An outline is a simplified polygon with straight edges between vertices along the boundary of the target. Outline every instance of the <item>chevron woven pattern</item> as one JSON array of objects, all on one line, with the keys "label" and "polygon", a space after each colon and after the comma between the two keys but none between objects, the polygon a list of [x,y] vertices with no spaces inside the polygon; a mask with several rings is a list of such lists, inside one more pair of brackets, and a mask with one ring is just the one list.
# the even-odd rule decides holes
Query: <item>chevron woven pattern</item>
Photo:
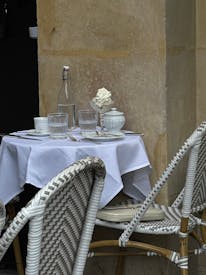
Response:
[{"label": "chevron woven pattern", "polygon": [[82,275],[83,273],[89,247],[92,236],[95,223],[95,219],[104,182],[105,174],[105,168],[103,163],[99,158],[93,157],[88,157],[78,161],[64,170],[55,177],[33,197],[26,206],[20,210],[0,239],[0,259],[3,257],[9,246],[26,223],[29,222],[28,242],[25,275],[44,275],[48,274],[55,275]]},{"label": "chevron woven pattern", "polygon": [[72,269],[80,239],[83,223],[84,225],[85,214],[89,200],[91,186],[92,184],[91,171],[82,171],[70,182],[49,198],[46,209],[44,213],[43,231],[41,248],[42,256],[40,260],[40,274],[71,274]]},{"label": "chevron woven pattern", "polygon": [[198,157],[197,169],[195,177],[194,188],[193,194],[192,205],[193,212],[203,210],[206,206],[206,139],[205,135],[202,139]]}]

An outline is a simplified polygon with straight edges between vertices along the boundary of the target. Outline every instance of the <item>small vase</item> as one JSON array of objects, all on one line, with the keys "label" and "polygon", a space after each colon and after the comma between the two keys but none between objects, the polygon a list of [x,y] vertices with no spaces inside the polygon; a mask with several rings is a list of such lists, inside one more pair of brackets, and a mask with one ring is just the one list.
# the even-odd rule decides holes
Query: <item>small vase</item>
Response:
[{"label": "small vase", "polygon": [[101,130],[102,132],[104,129],[104,113],[110,110],[110,109],[112,105],[113,104],[105,105],[104,105],[101,107],[96,106],[94,102],[90,101],[90,105],[93,109],[99,113],[99,122]]},{"label": "small vase", "polygon": [[101,111],[99,113],[99,120],[101,131],[105,130],[104,129],[104,113],[105,112]]}]

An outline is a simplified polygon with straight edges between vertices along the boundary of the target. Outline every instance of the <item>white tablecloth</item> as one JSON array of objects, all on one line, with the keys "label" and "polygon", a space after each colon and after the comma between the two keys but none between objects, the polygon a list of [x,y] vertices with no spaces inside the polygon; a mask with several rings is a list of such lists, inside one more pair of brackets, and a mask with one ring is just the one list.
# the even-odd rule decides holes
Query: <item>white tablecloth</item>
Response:
[{"label": "white tablecloth", "polygon": [[129,195],[137,200],[143,200],[150,190],[150,183],[149,179],[150,165],[143,141],[140,136],[128,135],[123,139],[119,140],[102,142],[99,144],[84,140],[77,142],[73,142],[69,139],[59,140],[53,140],[47,137],[41,138],[41,140],[27,140],[14,137],[5,136],[2,140],[0,151],[0,198],[5,204],[22,191],[25,183],[29,183],[37,187],[41,188],[60,171],[75,161],[88,156],[97,156],[104,161],[106,168],[106,176],[105,183],[100,203],[100,208],[103,207],[110,201],[122,190]]}]

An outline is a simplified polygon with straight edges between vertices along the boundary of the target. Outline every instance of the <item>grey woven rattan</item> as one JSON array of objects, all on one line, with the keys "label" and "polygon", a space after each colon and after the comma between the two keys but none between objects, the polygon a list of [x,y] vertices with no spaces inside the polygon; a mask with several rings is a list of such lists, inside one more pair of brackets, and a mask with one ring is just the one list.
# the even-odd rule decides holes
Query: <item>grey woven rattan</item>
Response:
[{"label": "grey woven rattan", "polygon": [[86,262],[89,246],[92,236],[94,227],[95,219],[104,182],[105,172],[104,164],[100,159],[93,157],[88,157],[75,163],[64,170],[51,180],[45,187],[41,189],[27,205],[21,209],[0,239],[0,259],[2,258],[13,240],[28,221],[29,223],[27,253],[25,275],[44,275],[48,274],[53,275],[78,275],[83,274],[84,267]]},{"label": "grey woven rattan", "polygon": [[5,206],[1,200],[0,201],[0,233],[1,231],[4,227],[6,218],[6,211]]},{"label": "grey woven rattan", "polygon": [[[185,275],[189,274],[188,267],[189,253],[197,255],[206,252],[206,167],[206,122],[203,122],[184,143],[169,164],[146,198],[141,207],[135,214],[133,218],[129,223],[112,222],[96,219],[96,225],[123,230],[118,240],[103,240],[91,243],[89,256],[98,256],[105,255],[105,250],[102,255],[98,248],[112,246],[128,248],[132,247],[137,249],[137,255],[143,252],[148,256],[158,255],[166,258],[178,266],[181,274]],[[170,178],[175,170],[179,165],[181,161],[187,161],[187,171],[184,185],[182,190],[175,200],[170,206],[164,205],[159,205],[154,202],[156,198],[166,184],[171,184]],[[131,240],[131,236],[134,232],[153,235],[168,235],[172,234],[177,236],[180,244],[176,252],[171,249]],[[151,204],[164,210],[165,216],[164,220],[158,221],[141,222],[141,219]],[[197,240],[197,247],[189,251],[188,243],[189,235]],[[115,274],[123,274],[120,267]],[[119,262],[117,266],[121,266]],[[119,259],[122,259],[122,255]]]}]

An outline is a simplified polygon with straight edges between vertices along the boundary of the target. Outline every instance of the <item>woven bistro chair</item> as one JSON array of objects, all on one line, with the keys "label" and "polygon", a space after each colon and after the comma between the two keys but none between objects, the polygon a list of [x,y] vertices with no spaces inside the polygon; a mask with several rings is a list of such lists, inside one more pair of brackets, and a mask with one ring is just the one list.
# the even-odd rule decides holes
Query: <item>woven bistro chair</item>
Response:
[{"label": "woven bistro chair", "polygon": [[[103,220],[108,215],[97,214],[96,225],[122,230],[122,232],[117,240],[98,240],[91,243],[89,257],[96,256],[105,256],[106,252],[102,252],[100,248],[120,247],[121,254],[119,253],[119,261],[117,265],[116,274],[122,274],[123,270],[121,261],[124,260],[124,255],[128,255],[132,251],[135,255],[142,254],[149,256],[162,256],[176,265],[179,269],[180,274],[185,275],[189,275],[189,254],[198,255],[206,252],[206,160],[206,122],[203,122],[191,135],[185,142],[173,158],[142,204],[136,208],[132,219],[128,222],[124,222],[112,221],[111,208],[110,210],[110,219]],[[185,160],[187,169],[185,178],[183,188],[174,201],[170,206],[166,205],[160,205],[155,203],[155,199],[165,185],[172,184],[171,177],[176,168],[179,168],[180,163],[185,164]],[[176,236],[180,246],[175,250],[169,247],[162,247],[162,242],[156,245],[156,241],[160,240],[156,235]],[[158,220],[144,219],[151,206],[164,212],[164,217]],[[141,233],[141,240],[143,234],[150,234],[151,243],[135,241],[133,233]],[[195,238],[196,247],[189,250],[189,237]],[[155,236],[155,242],[152,242],[152,236]]]},{"label": "woven bistro chair", "polygon": [[78,161],[64,170],[55,177],[32,198],[25,207],[20,210],[1,237],[0,240],[0,261],[10,245],[17,235],[26,224],[29,223],[25,275],[44,275],[46,274],[57,275],[82,275],[86,261],[89,247],[94,229],[95,219],[104,182],[105,172],[105,168],[103,163],[99,158],[93,157],[88,157]]}]

